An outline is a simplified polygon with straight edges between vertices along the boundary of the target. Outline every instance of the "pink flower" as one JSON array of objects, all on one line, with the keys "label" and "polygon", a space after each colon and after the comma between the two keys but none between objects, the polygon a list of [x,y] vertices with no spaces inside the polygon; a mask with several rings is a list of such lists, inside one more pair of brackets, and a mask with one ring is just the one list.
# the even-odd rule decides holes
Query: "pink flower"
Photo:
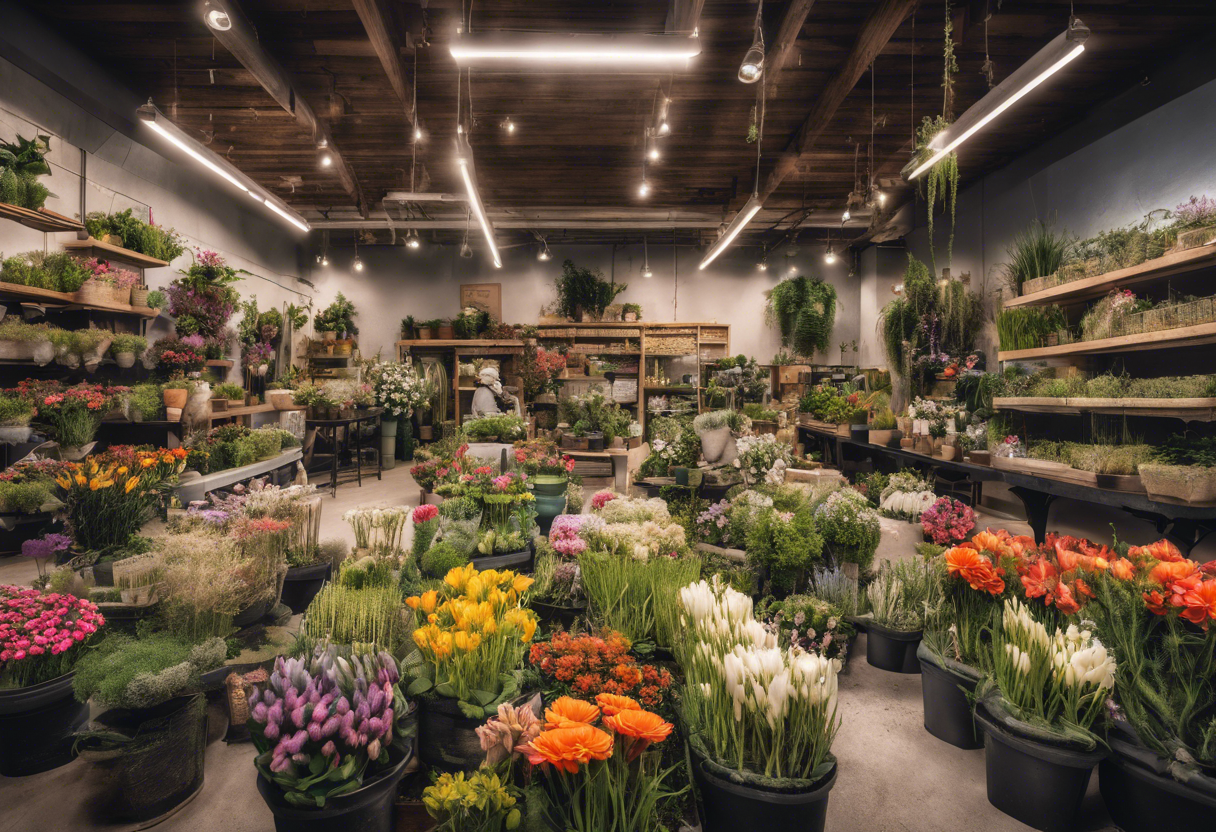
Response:
[{"label": "pink flower", "polygon": [[428,504],[424,504],[415,508],[412,513],[412,521],[416,524],[424,523],[438,518],[438,510],[436,506]]}]

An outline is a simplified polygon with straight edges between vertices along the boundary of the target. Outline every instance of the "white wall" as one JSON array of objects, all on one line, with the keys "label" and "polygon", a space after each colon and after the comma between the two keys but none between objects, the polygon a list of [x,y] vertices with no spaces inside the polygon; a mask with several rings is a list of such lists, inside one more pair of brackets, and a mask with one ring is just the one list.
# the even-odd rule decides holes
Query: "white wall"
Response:
[{"label": "white wall", "polygon": [[[642,279],[642,246],[551,246],[553,260],[538,262],[535,246],[503,250],[504,268],[496,270],[474,240],[474,258],[460,259],[457,246],[424,245],[420,250],[386,246],[360,247],[359,254],[366,267],[362,273],[352,270],[353,249],[329,250],[330,267],[311,266],[310,279],[316,283],[319,304],[328,303],[340,290],[357,306],[361,348],[368,356],[382,349],[385,356],[393,355],[402,317],[413,315],[416,320],[454,316],[458,312],[459,286],[465,283],[502,283],[503,318],[510,323],[536,323],[542,306],[555,300],[554,280],[567,257],[581,266],[598,267],[605,275],[629,286],[616,300],[641,304],[644,320],[730,323],[733,354],[744,353],[766,364],[780,347],[777,331],[764,326],[765,292],[779,281],[782,264],[772,262],[767,272],[756,270],[757,249],[731,249],[704,271],[697,270],[703,251],[690,246],[648,245],[652,279]],[[859,333],[860,280],[850,276],[843,258],[831,267],[822,263],[822,249],[805,247],[792,262],[809,273],[819,273],[837,289],[838,303],[832,350],[818,359],[835,362],[839,359],[838,342],[872,338],[873,332]]]},{"label": "white wall", "polygon": [[[47,208],[68,216],[80,217],[82,148],[88,181],[85,187],[85,212],[134,210],[136,215],[176,229],[184,238],[188,251],[166,268],[149,270],[146,277],[151,288],[163,288],[191,263],[191,248],[217,251],[234,266],[251,272],[237,287],[244,298],[255,294],[262,309],[300,302],[312,292],[297,280],[303,235],[250,202],[249,198],[165,146],[152,134],[130,136],[122,128],[139,129],[122,121],[133,118],[140,97],[110,81],[105,70],[5,3],[0,62],[0,138],[11,140],[18,133],[28,138],[37,133],[50,134],[52,175],[42,180],[56,196],[48,199]],[[57,250],[61,242],[75,238],[74,233],[43,234],[9,221],[0,221],[0,250],[7,255],[38,249]],[[166,321],[158,320],[149,331],[153,337],[172,331]]]}]

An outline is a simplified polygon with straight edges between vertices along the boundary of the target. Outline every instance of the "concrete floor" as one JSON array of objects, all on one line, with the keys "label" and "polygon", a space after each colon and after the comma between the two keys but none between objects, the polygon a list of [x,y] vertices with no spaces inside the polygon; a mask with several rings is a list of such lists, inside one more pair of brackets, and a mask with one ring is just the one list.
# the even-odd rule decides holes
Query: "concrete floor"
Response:
[{"label": "concrete floor", "polygon": [[[841,728],[833,748],[839,762],[839,775],[831,796],[827,825],[828,832],[940,832],[984,829],[999,832],[1029,829],[987,804],[982,750],[962,751],[933,738],[923,727],[920,676],[895,674],[871,668],[865,661],[865,635],[860,636],[840,685]],[[194,800],[156,828],[165,832],[274,832],[273,817],[256,791],[252,745],[227,745],[220,740],[222,717],[213,720],[212,741],[207,750],[205,786]],[[98,785],[91,765],[77,761],[53,771],[26,778],[0,780],[0,832],[61,832],[65,830],[126,828],[95,823],[89,813],[90,797]],[[405,466],[385,473],[383,481],[340,487],[337,498],[326,495],[321,538],[341,537],[351,542],[349,528],[340,518],[347,509],[364,504],[417,504],[419,493]],[[879,558],[890,560],[911,556],[913,544],[921,539],[919,526],[884,519]],[[1088,832],[1110,829],[1094,776],[1078,829]],[[987,514],[978,525],[1024,533],[1025,524],[1000,515]],[[0,562],[0,581],[14,581],[19,574],[32,576],[32,563]]]}]

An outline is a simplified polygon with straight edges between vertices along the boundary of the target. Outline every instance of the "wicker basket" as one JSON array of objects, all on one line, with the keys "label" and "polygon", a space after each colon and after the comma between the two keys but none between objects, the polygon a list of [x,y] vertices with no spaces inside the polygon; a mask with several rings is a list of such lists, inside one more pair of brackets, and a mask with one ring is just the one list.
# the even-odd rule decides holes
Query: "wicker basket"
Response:
[{"label": "wicker basket", "polygon": [[75,294],[75,302],[86,305],[92,305],[109,303],[111,299],[110,287],[106,285],[93,280],[87,280]]},{"label": "wicker basket", "polygon": [[131,287],[129,302],[131,306],[139,308],[148,308],[148,300],[149,290],[145,287]]}]

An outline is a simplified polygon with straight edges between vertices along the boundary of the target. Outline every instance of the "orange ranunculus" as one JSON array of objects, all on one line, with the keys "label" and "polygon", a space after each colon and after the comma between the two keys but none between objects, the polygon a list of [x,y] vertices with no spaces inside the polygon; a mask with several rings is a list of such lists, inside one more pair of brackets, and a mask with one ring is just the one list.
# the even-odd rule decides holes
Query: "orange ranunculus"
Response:
[{"label": "orange ranunculus", "polygon": [[605,693],[596,694],[595,700],[601,711],[607,717],[613,716],[627,710],[641,710],[641,705],[635,700],[627,696]]},{"label": "orange ranunculus", "polygon": [[1117,558],[1111,565],[1111,571],[1114,576],[1121,580],[1132,580],[1135,576],[1135,564],[1130,560],[1126,558]]},{"label": "orange ranunculus", "polygon": [[613,739],[611,735],[591,725],[575,723],[570,726],[544,731],[523,749],[532,766],[551,763],[560,770],[577,775],[580,764],[585,764],[593,760],[605,760],[612,756],[613,748]]},{"label": "orange ranunculus", "polygon": [[643,710],[624,710],[613,716],[605,717],[604,724],[616,733],[635,739],[641,739],[653,744],[667,739],[674,727],[655,713]]},{"label": "orange ranunculus", "polygon": [[1198,564],[1189,560],[1176,560],[1174,561],[1163,561],[1156,564],[1149,573],[1149,579],[1162,586],[1167,586],[1180,581],[1184,581],[1196,573],[1198,569]]},{"label": "orange ranunculus", "polygon": [[1027,598],[1037,598],[1049,595],[1058,581],[1056,570],[1051,564],[1043,560],[1039,560],[1030,566],[1021,579]]},{"label": "orange ranunculus", "polygon": [[958,577],[967,582],[972,589],[988,592],[995,595],[1004,591],[1005,586],[1001,577],[1003,570],[994,567],[990,561],[976,550],[962,547],[956,547],[944,553],[949,575]]},{"label": "orange ranunculus", "polygon": [[1201,583],[1194,589],[1185,593],[1181,600],[1183,607],[1180,616],[1190,622],[1202,626],[1207,629],[1207,620],[1216,620],[1216,580],[1209,580]]},{"label": "orange ranunculus", "polygon": [[1056,561],[1061,573],[1068,572],[1082,565],[1082,557],[1080,553],[1068,547],[1063,540],[1057,542],[1055,547]]},{"label": "orange ranunculus", "polygon": [[546,729],[555,729],[580,724],[591,724],[600,717],[600,709],[594,704],[567,696],[563,696],[558,699],[545,711]]},{"label": "orange ranunculus", "polygon": [[993,557],[994,562],[1013,553],[1008,541],[990,530],[986,530],[975,535],[971,541],[977,549],[990,553]]},{"label": "orange ranunculus", "polygon": [[1163,539],[1146,546],[1133,547],[1129,548],[1129,557],[1143,559],[1148,559],[1165,562],[1171,562],[1184,560],[1180,550],[1168,540]]},{"label": "orange ranunculus", "polygon": [[1160,615],[1166,615],[1168,611],[1166,605],[1166,600],[1159,591],[1154,590],[1150,593],[1143,593],[1142,596],[1148,609],[1155,614]]},{"label": "orange ranunculus", "polygon": [[1072,615],[1080,611],[1081,605],[1071,588],[1063,582],[1058,582],[1051,593],[1046,596],[1044,600],[1049,606],[1053,603],[1060,612],[1065,615]]}]

